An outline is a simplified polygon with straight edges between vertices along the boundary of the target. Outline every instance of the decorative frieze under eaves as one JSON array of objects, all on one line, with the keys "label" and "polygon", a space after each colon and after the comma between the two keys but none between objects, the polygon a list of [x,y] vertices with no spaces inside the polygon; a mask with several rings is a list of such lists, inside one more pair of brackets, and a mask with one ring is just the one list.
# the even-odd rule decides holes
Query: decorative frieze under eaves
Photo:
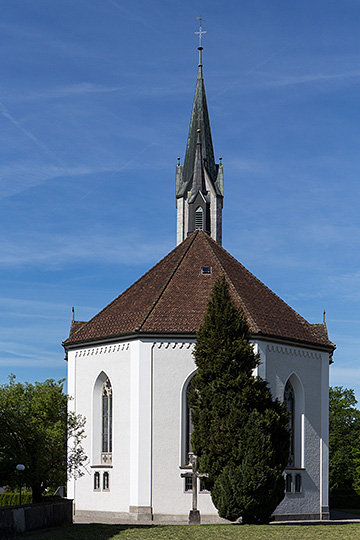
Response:
[{"label": "decorative frieze under eaves", "polygon": [[[78,350],[75,354],[75,358],[98,355],[102,355],[124,351],[128,351],[130,347],[130,342],[113,345],[99,346],[95,347],[91,347],[84,349]],[[171,341],[168,340],[164,341],[154,342],[154,347],[158,349],[190,349],[194,346],[194,342],[182,341]]]},{"label": "decorative frieze under eaves", "polygon": [[321,359],[321,353],[313,350],[277,344],[267,344],[267,352],[273,352],[279,354],[289,355],[306,358],[317,359]]},{"label": "decorative frieze under eaves", "polygon": [[162,342],[157,342],[155,343],[155,347],[159,349],[163,348],[166,349],[190,349],[194,346],[194,342],[189,342],[169,341],[160,341]]},{"label": "decorative frieze under eaves", "polygon": [[99,355],[112,353],[129,350],[130,343],[120,343],[122,344],[93,347],[76,351],[75,358],[87,356]]}]

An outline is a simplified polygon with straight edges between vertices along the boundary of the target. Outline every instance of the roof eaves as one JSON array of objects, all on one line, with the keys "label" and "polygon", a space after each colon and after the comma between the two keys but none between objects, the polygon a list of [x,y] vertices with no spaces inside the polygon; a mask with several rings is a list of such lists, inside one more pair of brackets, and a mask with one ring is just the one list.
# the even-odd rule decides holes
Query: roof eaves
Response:
[{"label": "roof eaves", "polygon": [[278,344],[281,343],[289,345],[300,346],[305,347],[310,349],[314,349],[327,352],[330,354],[334,352],[336,345],[330,341],[326,344],[327,343],[323,343],[302,340],[294,338],[287,338],[272,334],[266,334],[261,332],[255,333],[251,332],[251,338],[254,339],[275,342]]},{"label": "roof eaves", "polygon": [[181,340],[187,340],[196,341],[196,333],[192,332],[167,332],[139,331],[135,331],[105,337],[85,339],[77,342],[72,341],[68,344],[64,341],[62,345],[66,351],[73,349],[81,348],[91,346],[99,346],[102,344],[109,344],[116,343],[119,341],[130,341],[138,339],[152,339],[157,341],[162,340],[167,341],[172,339]]}]

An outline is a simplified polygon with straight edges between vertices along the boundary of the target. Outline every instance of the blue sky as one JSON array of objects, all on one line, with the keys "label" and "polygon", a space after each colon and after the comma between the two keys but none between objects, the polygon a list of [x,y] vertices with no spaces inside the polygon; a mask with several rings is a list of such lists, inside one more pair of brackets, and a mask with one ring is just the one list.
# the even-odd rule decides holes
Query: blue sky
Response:
[{"label": "blue sky", "polygon": [[353,388],[360,400],[359,328],[360,314],[360,219],[359,215],[360,141],[360,3],[356,0],[323,0],[298,2],[259,0],[228,1],[116,0],[2,0],[0,25],[0,380],[4,382],[11,371],[22,382],[66,377],[66,364],[61,343],[68,335],[73,305],[78,320],[88,320],[174,247],[176,234],[174,183],[177,156],[183,160],[197,71],[197,16],[203,16],[204,73],[216,158],[223,157],[225,180],[223,246],[311,323],[321,322],[324,308],[330,337],[337,345],[331,372],[331,383]]}]

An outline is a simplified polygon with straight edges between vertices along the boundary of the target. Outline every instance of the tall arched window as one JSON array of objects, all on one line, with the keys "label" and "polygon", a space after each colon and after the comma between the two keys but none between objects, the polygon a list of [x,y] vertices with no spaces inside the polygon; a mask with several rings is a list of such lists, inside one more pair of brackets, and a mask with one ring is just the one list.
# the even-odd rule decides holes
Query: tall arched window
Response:
[{"label": "tall arched window", "polygon": [[284,399],[289,415],[290,445],[290,452],[288,466],[290,467],[301,468],[305,467],[304,457],[305,431],[305,396],[303,384],[296,373],[292,373],[285,384],[284,393]]},{"label": "tall arched window", "polygon": [[193,453],[192,448],[191,441],[191,437],[193,429],[193,426],[191,418],[191,410],[188,404],[188,395],[192,388],[191,381],[191,379],[187,386],[186,395],[186,455],[187,463],[190,463],[190,455]]},{"label": "tall arched window", "polygon": [[203,208],[200,206],[196,208],[195,213],[195,229],[204,229],[203,222]]},{"label": "tall arched window", "polygon": [[180,463],[182,467],[187,467],[190,463],[190,455],[192,454],[191,437],[193,429],[191,418],[191,410],[188,405],[188,394],[192,387],[191,382],[193,376],[196,372],[192,372],[187,378],[184,382],[181,392],[181,447],[180,445],[181,452]]},{"label": "tall arched window", "polygon": [[108,377],[104,382],[102,388],[102,460],[101,458],[102,463],[112,463],[112,390],[111,383]]},{"label": "tall arched window", "polygon": [[295,463],[295,395],[294,390],[289,380],[288,380],[285,387],[284,396],[284,401],[287,407],[289,418],[290,443],[290,447],[288,465],[289,466],[293,467]]}]

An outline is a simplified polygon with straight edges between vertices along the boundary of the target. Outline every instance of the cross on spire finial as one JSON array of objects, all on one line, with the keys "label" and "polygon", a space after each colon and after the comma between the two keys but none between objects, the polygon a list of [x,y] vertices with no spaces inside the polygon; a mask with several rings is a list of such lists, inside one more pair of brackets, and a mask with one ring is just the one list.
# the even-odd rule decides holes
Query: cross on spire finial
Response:
[{"label": "cross on spire finial", "polygon": [[202,35],[206,33],[206,31],[203,31],[202,28],[202,21],[205,20],[201,17],[197,17],[197,21],[198,19],[200,22],[199,31],[194,33],[197,35],[199,35],[199,47],[202,47]]}]

